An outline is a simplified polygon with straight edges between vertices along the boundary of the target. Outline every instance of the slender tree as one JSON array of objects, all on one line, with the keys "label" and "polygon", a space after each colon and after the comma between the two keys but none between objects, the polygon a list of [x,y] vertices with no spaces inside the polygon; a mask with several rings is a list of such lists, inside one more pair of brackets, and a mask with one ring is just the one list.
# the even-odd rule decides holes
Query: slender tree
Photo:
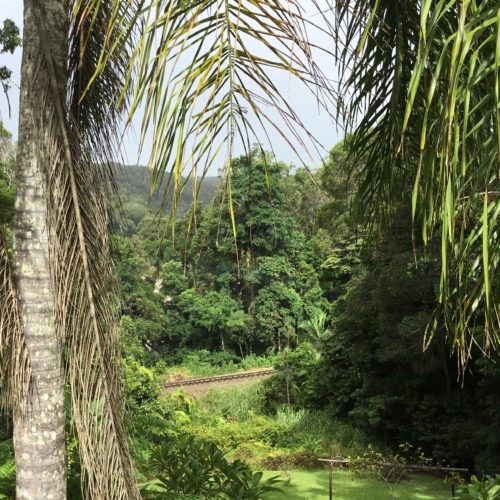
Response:
[{"label": "slender tree", "polygon": [[60,0],[25,0],[19,136],[16,185],[17,189],[14,223],[13,278],[10,273],[5,244],[1,253],[3,307],[0,351],[3,355],[2,373],[10,390],[5,393],[13,405],[18,498],[45,498],[62,499],[66,497],[65,411],[65,382],[69,381],[71,389],[72,415],[78,434],[83,467],[83,485],[87,495],[94,498],[138,498],[122,418],[123,406],[119,388],[120,380],[111,264],[107,247],[107,167],[101,164],[108,158],[106,147],[113,148],[115,135],[113,128],[119,112],[117,102],[112,96],[120,93],[126,59],[112,58],[84,99],[82,92],[95,71],[97,56],[104,46],[105,36],[103,28],[116,13],[104,4],[99,10],[93,2],[78,3]]}]

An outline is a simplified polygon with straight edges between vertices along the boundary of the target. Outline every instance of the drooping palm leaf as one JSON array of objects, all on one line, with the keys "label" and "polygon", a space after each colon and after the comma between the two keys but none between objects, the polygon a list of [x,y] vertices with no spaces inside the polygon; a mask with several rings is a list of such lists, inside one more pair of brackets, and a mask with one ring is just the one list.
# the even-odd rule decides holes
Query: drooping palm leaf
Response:
[{"label": "drooping palm leaf", "polygon": [[[426,341],[430,340],[442,317],[464,367],[474,346],[479,346],[486,353],[500,344],[499,284],[500,274],[500,246],[497,222],[500,210],[499,154],[500,128],[499,113],[500,9],[496,1],[426,0],[421,2],[377,0],[371,1],[354,0],[350,2],[338,2],[339,25],[346,34],[349,47],[341,56],[341,61],[349,70],[346,82],[352,97],[348,110],[353,124],[361,117],[361,126],[355,132],[354,151],[369,158],[363,177],[364,195],[370,189],[374,194],[360,201],[372,218],[379,208],[394,206],[393,188],[412,198],[414,222],[421,223],[423,240],[427,242],[437,230],[442,234],[442,271],[439,296],[440,307],[428,329]],[[393,44],[384,43],[384,38],[395,29],[412,34],[403,51],[399,51],[396,37]],[[393,92],[399,92],[397,115],[391,112]],[[394,61],[394,70],[388,73],[384,70],[388,60]],[[400,59],[400,67],[410,68],[412,73],[396,71]],[[395,10],[408,15],[388,15]]]},{"label": "drooping palm leaf", "polygon": [[346,128],[353,133],[349,138],[349,147],[355,163],[363,162],[358,199],[360,203],[354,208],[371,224],[386,224],[393,209],[405,197],[411,172],[407,164],[415,155],[418,150],[417,140],[414,135],[407,139],[404,150],[400,148],[403,117],[408,95],[408,87],[416,55],[415,47],[418,42],[418,19],[417,2],[405,0],[373,0],[369,1],[338,2],[336,14],[337,43],[339,47],[340,75],[339,93],[345,96],[337,112],[346,123]]},{"label": "drooping palm leaf", "polygon": [[173,211],[184,183],[190,175],[204,176],[210,166],[217,162],[227,175],[230,186],[231,157],[236,143],[250,152],[252,141],[260,142],[272,130],[279,135],[302,157],[318,146],[289,101],[287,95],[275,83],[276,74],[286,73],[299,81],[323,109],[327,110],[335,99],[330,82],[315,64],[314,53],[325,48],[315,47],[308,37],[310,30],[325,30],[305,18],[300,1],[262,0],[192,0],[188,1],[154,0],[146,5],[142,13],[143,29],[137,42],[130,68],[130,75],[137,75],[129,120],[138,112],[144,113],[141,134],[143,142],[149,130],[153,136],[150,164],[154,171],[153,190],[161,185],[161,180],[168,171],[168,191],[173,192]]},{"label": "drooping palm leaf", "polygon": [[[67,38],[67,51],[63,58],[60,46],[52,46],[51,29],[59,29],[60,24],[35,1],[34,10],[38,27],[41,49],[37,76],[47,82],[44,93],[40,97],[40,112],[36,129],[43,130],[43,161],[47,198],[47,210],[51,257],[52,294],[55,302],[56,324],[61,343],[65,347],[68,378],[71,386],[72,414],[79,440],[84,495],[89,498],[124,499],[139,498],[132,471],[132,466],[123,419],[124,404],[120,388],[121,376],[117,329],[117,305],[108,240],[108,193],[112,178],[111,159],[118,139],[115,130],[119,114],[118,99],[122,92],[127,49],[125,37],[120,51],[121,59],[114,56],[87,93],[82,95],[94,73],[106,39],[107,29],[112,18],[123,20],[133,17],[134,12],[126,3],[118,13],[110,1],[76,0],[65,4],[67,17],[71,21]],[[124,26],[116,24],[116,32],[123,33]]]},{"label": "drooping palm leaf", "polygon": [[28,410],[26,403],[29,398],[27,397],[33,389],[31,367],[27,348],[24,340],[21,317],[11,271],[7,245],[3,229],[0,227],[0,302],[1,306],[0,313],[0,408],[7,412],[10,408],[17,414]]}]

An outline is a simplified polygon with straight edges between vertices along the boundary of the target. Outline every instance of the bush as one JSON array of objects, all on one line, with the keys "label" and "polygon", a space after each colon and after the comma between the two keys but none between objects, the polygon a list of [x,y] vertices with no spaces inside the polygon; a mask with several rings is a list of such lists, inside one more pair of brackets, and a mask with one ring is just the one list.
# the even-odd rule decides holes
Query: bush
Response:
[{"label": "bush", "polygon": [[316,389],[314,380],[315,372],[318,362],[318,356],[316,351],[310,342],[302,342],[294,351],[286,347],[274,360],[274,365],[276,372],[274,376],[264,382],[268,391],[267,404],[269,410],[273,410],[277,407],[286,404],[298,407],[302,407],[307,406],[310,401],[315,399],[315,393]]},{"label": "bush", "polygon": [[238,446],[233,452],[229,452],[228,456],[235,460],[241,460],[254,467],[262,467],[262,459],[266,457],[273,452],[273,447],[259,441],[253,441],[248,443],[244,443]]},{"label": "bush", "polygon": [[158,377],[152,370],[141,365],[131,357],[124,360],[124,369],[126,382],[125,387],[125,392],[128,404],[132,409],[157,400],[160,393],[160,387]]},{"label": "bush", "polygon": [[238,460],[232,463],[227,460],[224,453],[212,442],[198,440],[190,436],[179,436],[154,449],[149,463],[150,469],[155,478],[142,485],[142,490],[145,498],[162,500],[187,498],[226,499],[258,500],[264,498],[265,493],[277,490],[278,478],[272,478],[262,482],[262,472],[253,473],[246,464]]},{"label": "bush", "polygon": [[476,476],[472,476],[471,481],[469,484],[459,487],[457,496],[453,498],[457,500],[496,500],[500,499],[500,474],[493,477],[487,475],[483,481],[479,481]]},{"label": "bush", "polygon": [[248,419],[243,423],[220,420],[213,425],[207,425],[201,422],[197,424],[193,424],[185,428],[188,433],[193,435],[202,440],[212,440],[219,446],[227,451],[235,449],[241,444],[258,442],[271,446],[275,446],[278,441],[280,433],[280,428],[271,418],[263,416],[255,416]]}]

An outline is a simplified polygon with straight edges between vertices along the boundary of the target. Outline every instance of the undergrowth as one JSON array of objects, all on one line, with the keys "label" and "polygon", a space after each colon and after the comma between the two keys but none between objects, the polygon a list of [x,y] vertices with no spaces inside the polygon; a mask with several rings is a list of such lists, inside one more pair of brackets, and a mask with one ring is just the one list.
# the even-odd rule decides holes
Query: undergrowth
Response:
[{"label": "undergrowth", "polygon": [[319,467],[318,458],[336,456],[356,456],[363,453],[367,447],[367,441],[362,432],[345,423],[333,420],[326,412],[282,407],[271,413],[267,410],[265,385],[257,383],[246,387],[225,389],[213,389],[203,397],[192,401],[190,405],[186,405],[186,395],[180,391],[170,396],[170,408],[176,407],[174,401],[178,400],[178,411],[175,413],[184,432],[201,439],[210,439],[227,452],[231,458],[244,460],[255,467],[275,468],[280,466],[311,467]]}]

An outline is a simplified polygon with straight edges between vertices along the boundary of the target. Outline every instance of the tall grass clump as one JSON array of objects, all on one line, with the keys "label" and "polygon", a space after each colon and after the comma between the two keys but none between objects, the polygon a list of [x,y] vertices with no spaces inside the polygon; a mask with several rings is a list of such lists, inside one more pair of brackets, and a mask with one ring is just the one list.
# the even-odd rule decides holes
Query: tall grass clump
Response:
[{"label": "tall grass clump", "polygon": [[206,414],[216,417],[221,417],[225,419],[243,422],[256,415],[262,415],[265,402],[265,391],[261,384],[253,384],[239,388],[221,389],[215,388],[211,389],[204,397],[200,399],[199,404]]},{"label": "tall grass clump", "polygon": [[363,432],[346,422],[335,420],[326,412],[322,411],[282,407],[277,410],[276,421],[282,430],[279,446],[292,449],[299,448],[306,448],[319,454],[354,455],[366,449],[368,441]]}]

